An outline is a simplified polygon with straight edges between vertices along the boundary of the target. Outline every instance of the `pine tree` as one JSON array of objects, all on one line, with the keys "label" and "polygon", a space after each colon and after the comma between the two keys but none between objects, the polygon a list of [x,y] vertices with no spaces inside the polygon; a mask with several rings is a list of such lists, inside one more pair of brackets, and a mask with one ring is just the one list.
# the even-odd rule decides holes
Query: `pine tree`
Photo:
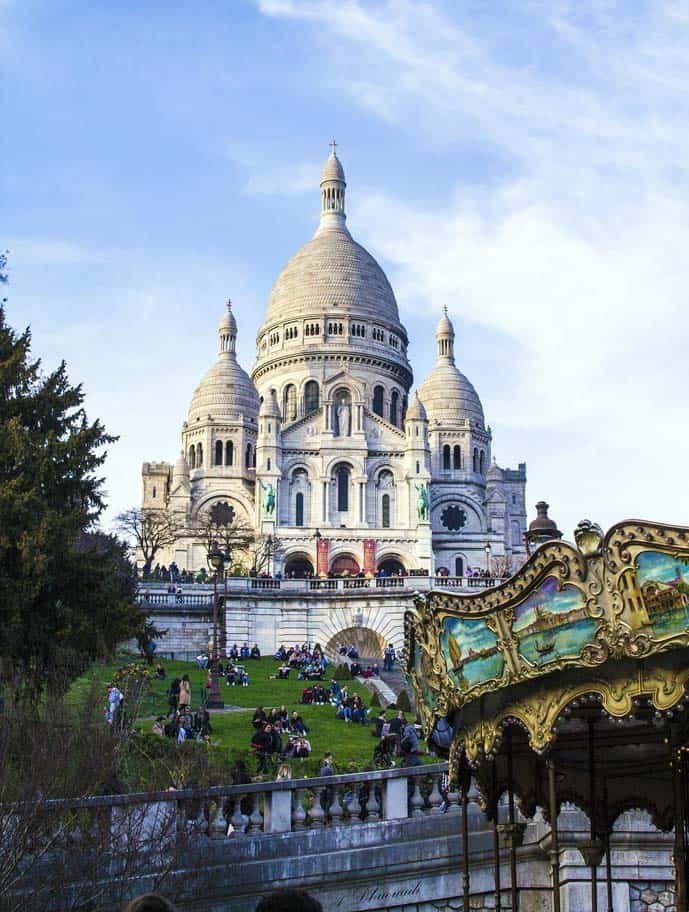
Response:
[{"label": "pine tree", "polygon": [[[40,360],[31,360],[31,337],[29,329],[17,335],[6,322],[4,305],[0,304],[0,677],[30,699],[37,700],[44,688],[62,689],[95,657],[109,655],[119,640],[134,634],[142,619],[135,601],[135,574],[121,541],[92,530],[104,507],[100,470],[106,457],[105,447],[115,441],[98,420],[90,424],[85,413],[82,387],[70,385],[64,361],[53,373],[43,373]],[[0,274],[6,281],[6,259],[2,258]]]}]

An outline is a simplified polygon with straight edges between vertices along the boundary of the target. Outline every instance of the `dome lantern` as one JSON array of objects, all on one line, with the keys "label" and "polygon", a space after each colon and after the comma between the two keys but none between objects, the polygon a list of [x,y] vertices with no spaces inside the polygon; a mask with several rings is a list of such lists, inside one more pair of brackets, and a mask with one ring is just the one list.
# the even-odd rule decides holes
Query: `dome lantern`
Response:
[{"label": "dome lantern", "polygon": [[331,153],[326,162],[322,173],[320,185],[321,191],[321,217],[319,231],[332,228],[345,230],[345,194],[346,182],[343,167],[335,152],[337,143],[333,139],[330,144],[331,148]]},{"label": "dome lantern", "polygon": [[443,306],[443,314],[438,324],[436,332],[438,360],[443,359],[448,361],[454,364],[454,341],[455,335],[453,325],[448,315],[447,307]]},{"label": "dome lantern", "polygon": [[237,324],[231,308],[231,299],[228,298],[227,305],[227,309],[220,322],[218,331],[220,340],[220,353],[226,352],[234,354],[236,349],[237,328]]}]

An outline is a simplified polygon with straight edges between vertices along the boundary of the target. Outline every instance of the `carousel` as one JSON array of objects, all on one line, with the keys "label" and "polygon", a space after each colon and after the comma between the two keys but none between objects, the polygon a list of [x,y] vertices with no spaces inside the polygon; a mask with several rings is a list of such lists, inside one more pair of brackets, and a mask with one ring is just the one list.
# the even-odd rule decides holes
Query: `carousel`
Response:
[{"label": "carousel", "polygon": [[[688,912],[686,885],[689,814],[689,529],[630,520],[612,527],[605,536],[597,525],[583,520],[575,531],[575,544],[556,540],[542,545],[515,576],[502,585],[477,595],[463,596],[434,591],[415,600],[416,610],[406,615],[407,671],[415,690],[418,709],[427,735],[445,718],[454,726],[449,766],[451,785],[463,792],[463,909],[471,908],[471,838],[467,810],[471,788],[478,788],[481,807],[493,826],[494,908],[517,910],[530,884],[519,882],[519,851],[526,823],[538,810],[550,831],[546,840],[552,912],[571,907],[562,881],[558,818],[563,804],[583,810],[591,828],[577,844],[586,876],[586,908],[614,910],[610,837],[616,819],[627,810],[647,811],[658,830],[673,834],[674,888],[668,908]],[[506,804],[506,815],[499,816],[500,803]]]}]

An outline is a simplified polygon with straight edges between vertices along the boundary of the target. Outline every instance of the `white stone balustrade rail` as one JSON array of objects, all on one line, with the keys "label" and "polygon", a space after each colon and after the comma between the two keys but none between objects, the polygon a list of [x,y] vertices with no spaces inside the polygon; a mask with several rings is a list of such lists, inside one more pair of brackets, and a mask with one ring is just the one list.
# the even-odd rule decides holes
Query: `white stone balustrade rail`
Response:
[{"label": "white stone balustrade rail", "polygon": [[[266,594],[308,593],[318,596],[360,594],[362,590],[385,592],[400,590],[410,594],[416,591],[425,592],[434,589],[473,592],[477,589],[489,588],[501,584],[501,579],[489,577],[406,576],[394,577],[318,579],[271,579],[231,577],[227,580],[227,594],[255,592]],[[166,583],[141,582],[139,586],[139,603],[153,607],[172,607],[203,608],[212,606],[213,584],[182,583],[182,594],[168,593]],[[219,596],[224,594],[224,585],[220,582],[217,587]]]},{"label": "white stone balustrade rail", "polygon": [[[91,815],[99,827],[107,826],[116,814],[137,814],[142,821],[149,814],[152,820],[175,819],[177,832],[204,834],[211,839],[242,838],[338,826],[349,827],[385,821],[449,814],[460,815],[460,797],[458,792],[441,793],[448,764],[438,763],[413,767],[302,779],[290,779],[235,786],[226,786],[93,797],[75,800],[64,799],[44,801],[40,812],[53,816],[63,827],[65,819],[83,820],[84,814]],[[6,819],[15,812],[15,806],[0,806],[0,816]]]}]

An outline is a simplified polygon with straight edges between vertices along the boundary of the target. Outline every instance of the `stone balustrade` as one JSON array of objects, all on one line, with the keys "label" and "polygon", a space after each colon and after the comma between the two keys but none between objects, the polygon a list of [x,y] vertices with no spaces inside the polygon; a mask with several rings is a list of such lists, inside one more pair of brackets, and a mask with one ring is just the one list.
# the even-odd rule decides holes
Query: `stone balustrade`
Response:
[{"label": "stone balustrade", "polygon": [[207,836],[212,839],[236,839],[334,827],[350,827],[390,820],[400,820],[445,814],[460,815],[460,797],[458,792],[443,792],[443,779],[447,771],[446,762],[413,767],[302,779],[287,779],[236,786],[221,786],[203,789],[186,789],[44,802],[45,812],[62,821],[90,814],[101,828],[116,813],[133,814],[143,820],[147,814],[157,821],[176,818],[175,831]]},{"label": "stone balustrade", "polygon": [[[502,580],[490,577],[410,576],[398,577],[393,576],[369,578],[347,577],[329,579],[288,579],[237,577],[227,577],[227,594],[259,592],[263,594],[310,593],[320,596],[358,594],[364,591],[388,592],[392,590],[399,590],[408,593],[429,591],[433,589],[449,589],[460,591],[472,592],[479,588],[488,588],[498,585]],[[183,590],[181,594],[167,593],[167,583],[142,582],[139,587],[139,603],[153,607],[168,607],[203,608],[212,607],[213,583],[192,583],[180,584]],[[218,583],[218,594],[224,594],[225,588],[223,583]]]}]

